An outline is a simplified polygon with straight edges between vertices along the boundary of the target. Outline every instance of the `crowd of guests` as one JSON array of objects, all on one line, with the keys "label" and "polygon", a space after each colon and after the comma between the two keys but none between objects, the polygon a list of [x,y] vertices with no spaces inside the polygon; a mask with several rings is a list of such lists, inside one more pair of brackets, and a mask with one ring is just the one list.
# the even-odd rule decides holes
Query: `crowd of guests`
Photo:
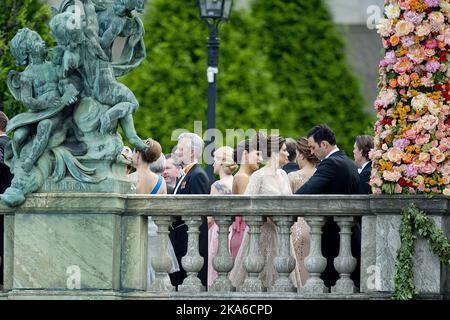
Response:
[{"label": "crowd of guests", "polygon": [[[354,162],[338,147],[334,133],[328,126],[321,124],[311,129],[306,136],[296,140],[275,135],[267,135],[260,133],[251,139],[241,141],[234,149],[227,146],[218,148],[214,153],[214,174],[218,179],[211,184],[206,173],[200,164],[204,143],[200,136],[193,133],[185,133],[180,136],[174,153],[163,155],[160,144],[152,139],[145,140],[149,147],[144,154],[138,151],[132,152],[131,158],[135,172],[129,175],[136,187],[136,193],[149,194],[205,194],[220,195],[243,194],[280,195],[305,194],[366,194],[371,193],[369,182],[371,167],[369,152],[373,147],[373,137],[366,135],[358,136],[355,141],[353,153]],[[234,259],[234,265],[229,275],[232,284],[238,289],[243,283],[247,275],[243,262],[249,251],[248,227],[243,216],[236,216],[229,230],[229,253]],[[218,247],[218,227],[212,217],[204,217],[200,227],[199,246],[200,255],[204,258],[204,265],[198,275],[202,283],[206,288],[212,285],[217,276],[212,263]],[[309,276],[303,262],[309,253],[310,243],[310,228],[304,219],[299,217],[291,230],[291,253],[296,261],[296,267],[291,276],[296,287],[301,288]],[[263,285],[269,289],[278,277],[273,261],[278,254],[278,235],[276,223],[269,216],[260,231],[260,248],[266,264],[260,275]],[[176,287],[182,284],[186,274],[180,261],[187,251],[187,227],[182,218],[178,216],[170,228],[170,238],[169,253],[174,263],[170,277],[171,284]],[[322,277],[326,286],[331,287],[339,277],[333,266],[333,261],[339,252],[339,228],[333,220],[326,222],[323,228],[322,251],[328,262]],[[359,264],[360,256],[360,220],[357,220],[353,229],[352,240],[352,252]],[[351,276],[357,286],[359,286],[359,266]],[[156,232],[151,235],[156,238]]]},{"label": "crowd of guests", "polygon": [[[328,126],[321,124],[312,128],[307,135],[296,140],[275,135],[258,134],[254,137],[239,142],[235,149],[227,146],[218,148],[214,153],[214,173],[219,180],[212,183],[200,164],[204,147],[203,138],[193,133],[184,133],[179,136],[174,153],[164,155],[160,144],[151,138],[144,141],[148,148],[143,152],[124,147],[122,154],[133,167],[126,172],[137,194],[206,194],[219,195],[242,194],[279,195],[306,194],[371,194],[369,182],[371,171],[369,152],[373,147],[373,137],[366,135],[356,137],[353,152],[354,162],[338,147],[334,133]],[[229,230],[229,253],[234,259],[234,265],[229,275],[231,282],[238,289],[244,282],[247,275],[244,266],[244,259],[249,253],[249,237],[245,217],[236,216]],[[205,262],[198,275],[205,288],[211,286],[218,275],[211,264],[218,248],[218,227],[212,217],[203,217],[199,237],[199,251]],[[304,219],[299,217],[291,229],[291,253],[297,264],[291,275],[294,285],[300,289],[304,285],[309,275],[304,266],[304,258],[309,255],[310,241],[310,228]],[[177,288],[187,276],[180,259],[187,254],[187,227],[181,217],[177,217],[170,227],[169,255],[172,260],[172,267],[167,281]],[[276,222],[268,216],[260,231],[260,248],[266,264],[259,276],[264,286],[269,289],[278,277],[273,261],[278,254],[278,234]],[[322,230],[322,252],[327,261],[327,266],[321,277],[327,287],[333,286],[339,277],[333,266],[333,261],[339,252],[339,228],[334,221],[328,220]],[[4,147],[9,140],[5,132],[8,119],[4,113],[0,112],[0,195],[7,188],[12,176],[3,160]],[[156,254],[156,226],[149,217],[148,287],[155,278],[150,259]],[[352,228],[352,253],[360,263],[360,219]],[[359,266],[351,276],[357,286],[359,286]],[[1,220],[0,228],[4,229]]]}]

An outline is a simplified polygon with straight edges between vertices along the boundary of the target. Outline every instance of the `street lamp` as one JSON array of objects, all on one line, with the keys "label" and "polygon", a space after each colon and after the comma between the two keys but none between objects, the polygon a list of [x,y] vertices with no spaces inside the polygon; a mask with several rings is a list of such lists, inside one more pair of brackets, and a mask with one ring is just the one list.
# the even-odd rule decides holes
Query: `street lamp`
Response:
[{"label": "street lamp", "polygon": [[[233,0],[198,0],[199,12],[201,18],[208,24],[209,32],[209,36],[207,46],[208,50],[207,69],[208,91],[207,123],[206,150],[211,153],[206,155],[209,160],[214,151],[214,142],[215,138],[212,130],[208,129],[215,129],[216,125],[215,121],[216,107],[216,75],[218,72],[219,35],[219,24],[223,21],[229,20]],[[206,171],[211,183],[214,181],[213,165],[207,162]]]}]

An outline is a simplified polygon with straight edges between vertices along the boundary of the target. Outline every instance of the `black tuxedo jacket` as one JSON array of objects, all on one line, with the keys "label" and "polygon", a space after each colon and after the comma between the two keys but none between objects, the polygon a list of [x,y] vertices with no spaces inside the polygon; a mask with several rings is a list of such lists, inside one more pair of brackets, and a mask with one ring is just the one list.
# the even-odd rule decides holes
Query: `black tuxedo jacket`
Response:
[{"label": "black tuxedo jacket", "polygon": [[[313,176],[295,193],[297,194],[357,194],[359,185],[359,176],[356,165],[347,157],[343,151],[339,151],[334,153],[327,158],[322,160]],[[334,221],[330,220],[325,223],[322,229],[323,234],[321,239],[323,256],[327,259],[327,265],[321,277],[327,287],[334,286],[339,276],[333,265],[334,259],[339,253],[339,244],[340,240],[339,233],[339,228]],[[355,247],[354,255],[359,263],[358,242],[358,231],[356,230],[352,236],[352,248]],[[354,275],[352,272],[352,279],[359,280],[359,274]],[[355,285],[359,285],[359,281],[355,281]]]},{"label": "black tuxedo jacket", "polygon": [[369,182],[371,174],[372,166],[372,162],[370,161],[359,174],[360,180],[359,189],[359,193],[362,194],[371,194],[371,187],[369,184]]},{"label": "black tuxedo jacket", "polygon": [[10,169],[6,164],[2,163],[0,163],[0,194],[4,193],[4,192],[10,185],[13,178],[13,176],[10,171]]},{"label": "black tuxedo jacket", "polygon": [[[181,182],[181,184],[176,193],[177,194],[210,194],[210,184],[209,179],[206,173],[197,162],[189,171]],[[176,187],[179,182],[181,178],[177,180]]]},{"label": "black tuxedo jacket", "polygon": [[[172,285],[177,286],[182,284],[187,275],[182,265],[181,261],[182,257],[186,255],[187,249],[188,236],[187,231],[188,229],[181,217],[176,217],[176,221],[169,227],[169,235],[181,270],[170,275]],[[210,185],[208,177],[206,173],[199,164],[195,164],[181,182],[176,194],[210,194]],[[200,232],[199,237],[199,253],[204,259],[204,264],[198,275],[203,285],[207,286],[208,247],[208,230],[206,217],[202,217],[202,223],[199,228]],[[181,179],[177,179],[177,186]]]},{"label": "black tuxedo jacket", "polygon": [[331,155],[331,156],[321,161],[314,174],[300,189],[295,192],[297,194],[357,194],[359,185],[359,176],[356,165],[347,157],[343,151],[339,150]]}]

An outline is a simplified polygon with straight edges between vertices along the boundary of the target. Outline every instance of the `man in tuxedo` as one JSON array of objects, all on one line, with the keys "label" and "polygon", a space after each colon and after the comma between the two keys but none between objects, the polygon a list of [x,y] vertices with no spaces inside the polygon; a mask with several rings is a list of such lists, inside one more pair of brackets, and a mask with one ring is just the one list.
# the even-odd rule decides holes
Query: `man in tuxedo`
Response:
[{"label": "man in tuxedo", "polygon": [[[175,156],[176,161],[180,164],[182,168],[181,175],[178,179],[174,190],[174,194],[210,194],[210,182],[206,173],[199,164],[202,154],[204,144],[202,138],[193,133],[184,133],[179,136]],[[177,217],[175,222],[171,226],[169,235],[173,245],[176,256],[180,266],[180,271],[170,274],[171,281],[174,286],[181,285],[186,277],[186,271],[182,268],[181,258],[186,255],[188,238],[187,231],[188,229],[181,217]],[[203,266],[198,275],[203,285],[207,287],[208,230],[206,217],[202,217],[202,223],[200,227],[199,242],[199,253],[204,259]]]},{"label": "man in tuxedo", "polygon": [[165,155],[163,178],[165,179],[167,188],[167,194],[173,194],[176,186],[177,178],[181,175],[181,171],[178,164],[176,163],[175,162],[175,156],[171,153]]},{"label": "man in tuxedo", "polygon": [[[334,132],[325,124],[321,124],[312,128],[307,134],[308,142],[311,152],[321,161],[314,174],[300,189],[295,192],[297,194],[354,194],[358,192],[359,178],[356,165],[337,146]],[[322,251],[324,256],[327,260],[327,266],[321,277],[328,288],[334,285],[339,276],[333,265],[334,259],[339,253],[339,228],[334,221],[327,221],[322,229],[323,233],[322,238]]]},{"label": "man in tuxedo", "polygon": [[369,154],[370,150],[374,148],[373,137],[369,135],[362,135],[357,137],[355,142],[353,151],[354,157],[355,162],[358,167],[359,177],[360,177],[359,192],[361,194],[371,194],[371,188],[369,184],[370,177],[371,175],[372,163],[369,158]]},{"label": "man in tuxedo", "polygon": [[282,167],[282,168],[287,174],[300,170],[299,166],[296,162],[297,156],[297,144],[295,140],[291,138],[286,138],[285,142],[287,151],[289,153],[288,160],[289,162]]}]

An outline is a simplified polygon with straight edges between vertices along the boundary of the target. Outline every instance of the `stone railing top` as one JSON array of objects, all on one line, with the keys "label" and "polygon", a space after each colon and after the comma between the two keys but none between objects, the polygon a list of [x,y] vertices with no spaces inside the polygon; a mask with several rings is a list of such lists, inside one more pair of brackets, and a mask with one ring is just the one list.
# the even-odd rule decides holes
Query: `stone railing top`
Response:
[{"label": "stone railing top", "polygon": [[102,193],[37,193],[28,196],[24,204],[16,208],[10,208],[0,202],[0,214],[49,213],[56,212],[60,213],[62,208],[68,213],[109,213],[131,215],[241,215],[293,215],[297,216],[320,215],[324,216],[341,215],[357,216],[383,214],[399,214],[403,208],[412,202],[429,214],[442,215],[449,215],[450,197],[440,196],[433,197],[418,195],[328,195],[258,196],[231,195],[227,196],[195,195],[133,195]]}]

